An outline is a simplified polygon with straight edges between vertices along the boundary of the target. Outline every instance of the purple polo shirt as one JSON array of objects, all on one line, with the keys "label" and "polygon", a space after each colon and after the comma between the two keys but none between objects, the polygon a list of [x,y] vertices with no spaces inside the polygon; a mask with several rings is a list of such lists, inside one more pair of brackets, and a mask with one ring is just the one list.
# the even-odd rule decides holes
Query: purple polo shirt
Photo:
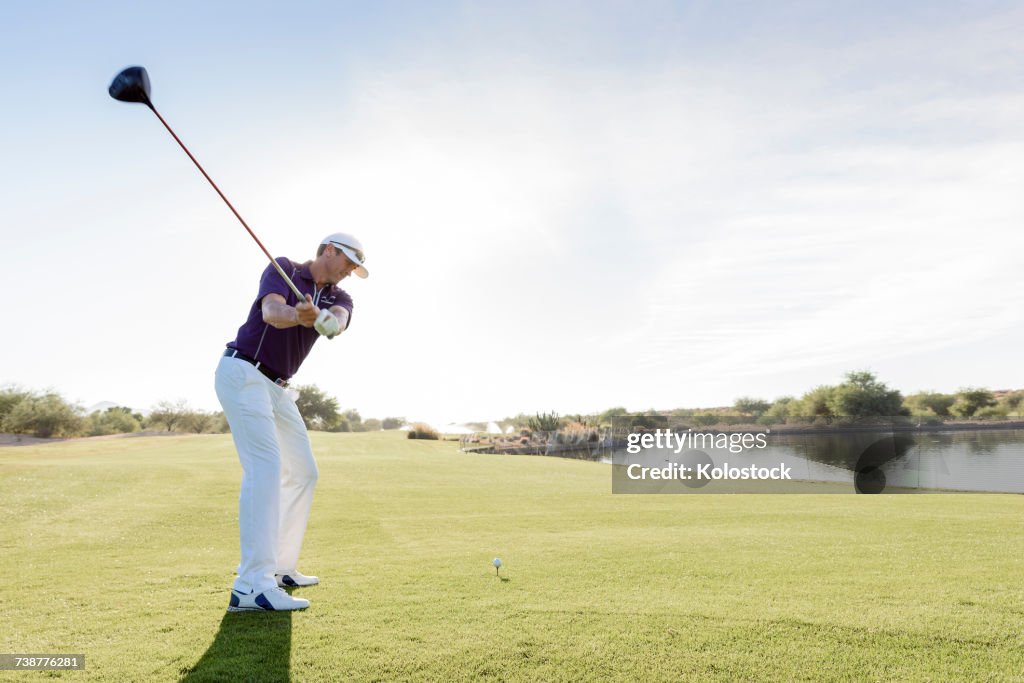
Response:
[{"label": "purple polo shirt", "polygon": [[[247,320],[239,329],[235,340],[226,345],[258,361],[285,379],[291,378],[297,371],[320,335],[312,327],[308,328],[298,325],[284,329],[278,329],[265,322],[262,315],[262,299],[273,292],[282,295],[288,305],[295,306],[298,300],[295,294],[272,265],[268,264],[261,277],[258,294],[249,312]],[[300,291],[311,296],[314,304],[321,309],[339,306],[348,310],[351,319],[353,304],[351,297],[343,290],[333,285],[318,288],[310,271],[310,262],[299,264],[281,256],[275,260],[289,276]]]}]

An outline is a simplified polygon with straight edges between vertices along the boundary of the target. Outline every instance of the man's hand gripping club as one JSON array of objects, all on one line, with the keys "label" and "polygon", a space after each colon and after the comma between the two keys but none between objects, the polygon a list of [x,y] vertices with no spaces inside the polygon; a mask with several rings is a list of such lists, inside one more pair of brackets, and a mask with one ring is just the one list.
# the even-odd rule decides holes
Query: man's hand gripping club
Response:
[{"label": "man's hand gripping club", "polygon": [[312,327],[321,335],[330,339],[339,334],[341,330],[341,324],[337,316],[331,311],[327,309],[322,310],[315,306],[310,295],[305,295],[305,301],[298,303],[294,308],[286,304],[283,297],[277,294],[269,294],[264,299],[262,308],[264,320],[275,327],[281,329],[297,325],[305,327]]},{"label": "man's hand gripping club", "polygon": [[329,309],[319,309],[313,305],[311,296],[306,294],[306,300],[295,306],[299,324],[305,327],[312,327],[321,335],[331,339],[341,332],[340,324],[336,316]]},{"label": "man's hand gripping club", "polygon": [[330,339],[339,334],[341,330],[340,324],[338,319],[330,310],[324,309],[320,311],[314,324],[314,329],[320,334]]}]

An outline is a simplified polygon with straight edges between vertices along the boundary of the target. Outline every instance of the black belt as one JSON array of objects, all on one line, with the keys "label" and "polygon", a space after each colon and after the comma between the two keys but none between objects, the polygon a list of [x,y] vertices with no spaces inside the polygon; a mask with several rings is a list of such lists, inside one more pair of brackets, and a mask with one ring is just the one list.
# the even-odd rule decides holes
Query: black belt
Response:
[{"label": "black belt", "polygon": [[247,356],[236,349],[231,348],[227,348],[223,356],[240,359],[252,365],[266,377],[279,386],[284,387],[288,387],[288,381],[268,368],[267,366],[256,360]]}]

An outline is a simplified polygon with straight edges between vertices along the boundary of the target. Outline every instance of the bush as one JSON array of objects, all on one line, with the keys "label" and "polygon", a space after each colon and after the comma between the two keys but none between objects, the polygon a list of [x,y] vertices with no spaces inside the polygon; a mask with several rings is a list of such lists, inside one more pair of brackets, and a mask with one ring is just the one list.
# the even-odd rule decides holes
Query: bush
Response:
[{"label": "bush", "polygon": [[833,417],[829,402],[833,390],[831,386],[821,385],[807,392],[799,401],[792,402],[788,407],[788,414],[792,417]]},{"label": "bush", "polygon": [[561,425],[561,419],[556,412],[542,414],[538,412],[535,417],[528,419],[528,425],[532,431],[549,432],[558,430]]},{"label": "bush", "polygon": [[846,381],[834,388],[827,400],[827,404],[833,416],[849,417],[894,416],[905,414],[902,395],[898,390],[890,389],[870,372],[862,371],[855,371],[846,374]]},{"label": "bush", "polygon": [[589,426],[581,421],[574,421],[567,424],[552,435],[555,443],[560,444],[575,445],[596,443],[601,439],[597,429]]},{"label": "bush", "polygon": [[735,410],[741,415],[747,416],[760,417],[768,411],[772,404],[767,401],[745,396],[736,399],[734,403]]},{"label": "bush", "polygon": [[190,408],[185,400],[180,400],[174,403],[167,401],[160,402],[150,413],[145,422],[145,426],[150,429],[157,429],[162,428],[169,432],[184,432],[200,434],[228,431],[227,425],[222,413],[208,413]]},{"label": "bush", "polygon": [[4,418],[3,429],[8,432],[33,435],[40,438],[61,437],[72,437],[80,435],[83,430],[84,422],[77,407],[67,403],[57,393],[49,393],[42,396],[29,396],[18,402]]},{"label": "bush", "polygon": [[109,408],[104,411],[94,411],[87,419],[85,431],[90,436],[101,436],[114,434],[135,432],[141,429],[141,416],[133,413],[129,408],[119,406]]},{"label": "bush", "polygon": [[903,404],[913,416],[926,417],[936,416],[941,417],[949,417],[951,408],[957,399],[954,395],[935,392],[920,392],[906,397]]},{"label": "bush", "polygon": [[758,420],[758,424],[772,424],[785,423],[786,418],[790,416],[793,408],[801,405],[792,397],[788,396],[784,396],[776,399]]},{"label": "bush", "polygon": [[347,428],[343,430],[337,429],[338,424],[342,417],[339,411],[337,399],[330,396],[314,385],[302,385],[294,387],[299,394],[296,405],[305,423],[307,429],[329,431],[350,431]]},{"label": "bush", "polygon": [[972,417],[977,418],[989,419],[994,418],[998,419],[1005,418],[1009,415],[1009,410],[1007,406],[1000,405],[988,406],[978,409]]},{"label": "bush", "polygon": [[[645,414],[632,415],[625,419],[630,428],[635,429],[647,429],[668,428],[669,422],[667,416],[655,414],[655,411],[650,410]],[[621,426],[622,423],[615,421]]]},{"label": "bush", "polygon": [[616,406],[606,410],[599,415],[597,419],[600,426],[612,426],[614,418],[620,418],[629,415],[629,411],[624,407],[620,406]]},{"label": "bush", "polygon": [[162,428],[169,432],[175,431],[175,427],[180,425],[183,418],[187,413],[191,412],[184,400],[180,400],[175,403],[168,401],[162,401],[155,406],[151,411],[145,422],[145,426],[149,429],[157,429]]},{"label": "bush", "polygon": [[13,386],[7,386],[0,390],[0,424],[2,424],[7,415],[22,401],[32,395],[32,393]]},{"label": "bush", "polygon": [[407,439],[421,439],[438,440],[439,436],[438,432],[428,425],[424,423],[416,423],[411,426]]},{"label": "bush", "polygon": [[397,429],[406,423],[405,417],[387,417],[382,420],[382,429],[389,430]]},{"label": "bush", "polygon": [[325,427],[323,431],[335,433],[349,432],[353,431],[351,426],[348,420],[339,417],[336,421]]},{"label": "bush", "polygon": [[957,394],[955,403],[951,406],[950,411],[954,416],[968,418],[973,416],[984,408],[996,405],[996,401],[993,393],[987,389],[981,388],[971,388],[969,387],[960,389]]},{"label": "bush", "polygon": [[1017,390],[1006,394],[999,399],[999,404],[1007,407],[1008,414],[1018,415],[1024,403],[1024,391]]},{"label": "bush", "polygon": [[[785,409],[789,417],[814,418],[814,423],[827,422],[829,418],[846,417],[896,416],[909,414],[908,410],[904,408],[902,395],[898,390],[890,389],[876,378],[874,374],[866,371],[854,371],[846,374],[844,382],[836,386],[822,385],[809,391],[798,401],[789,402]],[[771,406],[766,414],[774,413]]]},{"label": "bush", "polygon": [[344,431],[360,432],[367,431],[362,423],[362,419],[358,411],[354,409],[350,409],[341,414],[341,420],[348,423],[349,428]]},{"label": "bush", "polygon": [[187,411],[181,417],[179,424],[180,428],[185,431],[191,433],[200,434],[213,431],[214,423],[214,419],[213,415],[200,411]]},{"label": "bush", "polygon": [[231,431],[225,415],[221,410],[212,415],[213,426],[211,431],[215,433],[228,433]]}]

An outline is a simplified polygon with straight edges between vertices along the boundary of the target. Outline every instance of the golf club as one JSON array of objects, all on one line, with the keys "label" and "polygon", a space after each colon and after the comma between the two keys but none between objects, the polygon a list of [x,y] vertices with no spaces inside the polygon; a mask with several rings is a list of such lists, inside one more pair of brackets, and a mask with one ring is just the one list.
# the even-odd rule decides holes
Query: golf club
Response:
[{"label": "golf club", "polygon": [[300,291],[262,243],[239,213],[196,159],[155,108],[150,97],[150,82],[146,68],[139,66],[131,66],[121,71],[113,80],[108,90],[111,97],[122,102],[139,103],[145,104],[156,116],[188,156],[265,254],[277,271],[295,294],[300,302],[307,299]]}]

